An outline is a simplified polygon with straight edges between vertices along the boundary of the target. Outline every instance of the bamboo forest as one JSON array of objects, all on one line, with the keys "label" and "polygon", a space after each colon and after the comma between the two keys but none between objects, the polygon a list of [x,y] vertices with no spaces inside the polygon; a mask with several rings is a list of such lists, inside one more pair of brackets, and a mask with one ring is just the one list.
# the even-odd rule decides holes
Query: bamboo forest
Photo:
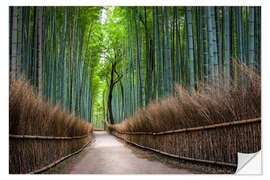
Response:
[{"label": "bamboo forest", "polygon": [[[107,6],[55,7],[11,6],[9,10],[9,173],[14,174],[44,173],[55,174],[61,173],[114,174],[221,174],[235,173],[238,168],[237,153],[255,153],[261,150],[261,7],[245,6],[154,6]],[[76,157],[76,161],[69,161],[71,156]],[[166,159],[167,164],[162,164],[160,159]],[[138,158],[136,153],[145,158]]]}]

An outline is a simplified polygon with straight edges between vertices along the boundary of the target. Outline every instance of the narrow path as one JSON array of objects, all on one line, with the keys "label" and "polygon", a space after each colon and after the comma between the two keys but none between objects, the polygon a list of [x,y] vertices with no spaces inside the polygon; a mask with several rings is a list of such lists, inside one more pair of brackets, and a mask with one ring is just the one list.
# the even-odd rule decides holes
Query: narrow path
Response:
[{"label": "narrow path", "polygon": [[147,159],[147,152],[142,156],[141,154],[139,157],[130,149],[120,142],[114,137],[110,135],[103,131],[94,132],[96,138],[96,142],[85,149],[83,152],[72,165],[69,165],[68,169],[61,170],[62,172],[74,174],[185,174],[196,173],[188,169],[181,169],[170,167],[158,161],[151,161]]}]

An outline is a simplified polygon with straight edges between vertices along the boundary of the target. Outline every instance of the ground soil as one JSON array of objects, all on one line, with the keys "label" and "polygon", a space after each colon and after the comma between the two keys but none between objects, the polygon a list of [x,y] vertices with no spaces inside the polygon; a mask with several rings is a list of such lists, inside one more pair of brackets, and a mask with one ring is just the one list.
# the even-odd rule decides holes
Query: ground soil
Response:
[{"label": "ground soil", "polygon": [[203,174],[214,173],[221,174],[233,173],[234,169],[203,164],[180,160],[172,158],[147,150],[142,149],[126,143],[111,135],[104,131],[95,131],[94,134],[95,138],[95,142],[85,148],[85,150],[78,154],[68,159],[45,172],[47,174]]}]

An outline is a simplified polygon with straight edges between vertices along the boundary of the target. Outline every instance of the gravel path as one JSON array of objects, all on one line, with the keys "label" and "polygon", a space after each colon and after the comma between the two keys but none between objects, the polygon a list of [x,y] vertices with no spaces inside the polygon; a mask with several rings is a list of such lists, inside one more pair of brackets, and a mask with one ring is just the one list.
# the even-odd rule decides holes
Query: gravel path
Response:
[{"label": "gravel path", "polygon": [[158,161],[152,161],[147,158],[147,152],[143,153],[143,155],[138,156],[129,148],[112,136],[103,131],[94,131],[96,142],[89,146],[78,156],[73,159],[71,163],[67,166],[62,167],[57,173],[85,174],[186,174],[197,173],[189,169],[181,169],[167,166],[167,165]]}]

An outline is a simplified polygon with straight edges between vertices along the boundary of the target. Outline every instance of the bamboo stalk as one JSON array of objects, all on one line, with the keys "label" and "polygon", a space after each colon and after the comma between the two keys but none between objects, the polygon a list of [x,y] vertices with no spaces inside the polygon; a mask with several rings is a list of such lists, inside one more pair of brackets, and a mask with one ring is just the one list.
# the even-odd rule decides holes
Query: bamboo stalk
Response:
[{"label": "bamboo stalk", "polygon": [[117,132],[120,134],[140,135],[162,135],[166,134],[179,133],[191,131],[197,131],[201,130],[217,128],[229,126],[240,125],[244,124],[260,122],[261,121],[261,117],[258,118],[245,120],[244,120],[228,122],[221,123],[210,125],[195,127],[189,128],[185,128],[174,130],[172,130],[160,132],[154,133],[156,132],[119,132],[115,130]]},{"label": "bamboo stalk", "polygon": [[15,80],[16,76],[16,69],[17,53],[17,7],[13,7],[12,27],[11,42],[12,49],[11,50],[11,55],[10,59],[11,63],[11,68],[10,77],[12,81]]}]

